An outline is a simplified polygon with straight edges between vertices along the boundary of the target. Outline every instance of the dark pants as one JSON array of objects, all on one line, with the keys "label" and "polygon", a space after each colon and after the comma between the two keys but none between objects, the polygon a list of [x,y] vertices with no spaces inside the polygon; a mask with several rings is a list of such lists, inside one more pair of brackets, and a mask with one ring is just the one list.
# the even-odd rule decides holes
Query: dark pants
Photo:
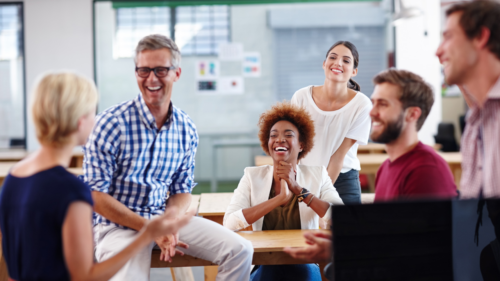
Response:
[{"label": "dark pants", "polygon": [[297,280],[306,281],[321,281],[321,275],[320,270],[318,265],[314,264],[293,264],[291,265],[260,265],[256,271],[252,272],[250,279],[252,281],[263,281],[267,280],[280,281],[293,281]]},{"label": "dark pants", "polygon": [[356,170],[351,170],[345,173],[340,173],[334,185],[340,196],[345,205],[352,204],[361,204],[361,188],[359,178],[359,172]]}]

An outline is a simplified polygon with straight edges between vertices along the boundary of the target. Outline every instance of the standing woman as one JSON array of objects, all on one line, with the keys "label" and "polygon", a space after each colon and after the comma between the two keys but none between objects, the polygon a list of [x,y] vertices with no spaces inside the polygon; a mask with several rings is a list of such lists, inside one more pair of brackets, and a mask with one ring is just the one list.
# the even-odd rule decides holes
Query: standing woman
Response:
[{"label": "standing woman", "polygon": [[338,41],[328,50],[323,66],[325,77],[324,84],[319,86],[308,86],[297,91],[291,99],[292,104],[299,105],[309,112],[314,121],[316,134],[314,138],[314,147],[300,162],[304,165],[322,165],[326,167],[329,175],[342,200],[346,204],[361,203],[361,191],[359,179],[360,164],[357,155],[358,144],[367,144],[370,130],[370,119],[369,115],[372,105],[370,99],[360,92],[360,86],[351,78],[358,74],[359,55],[355,46],[348,41]]}]

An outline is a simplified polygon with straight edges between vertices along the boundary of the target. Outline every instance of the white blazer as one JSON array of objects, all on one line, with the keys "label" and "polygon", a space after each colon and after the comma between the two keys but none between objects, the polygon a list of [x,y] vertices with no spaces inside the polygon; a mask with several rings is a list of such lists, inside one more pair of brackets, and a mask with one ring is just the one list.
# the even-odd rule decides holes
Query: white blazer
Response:
[{"label": "white blazer", "polygon": [[[237,230],[245,228],[249,226],[242,212],[243,209],[255,206],[268,200],[273,179],[273,166],[265,165],[266,166],[252,167],[245,168],[243,176],[234,192],[234,194],[224,216],[223,225],[232,230]],[[325,201],[335,205],[344,205],[337,191],[334,187],[325,167],[321,166],[315,166],[297,165],[296,173],[296,180],[299,186],[307,189],[315,196]],[[304,202],[300,202],[299,207],[301,226],[302,229],[319,229],[319,216],[309,207]],[[253,223],[253,230],[262,230],[264,216]],[[331,206],[323,217],[330,223],[331,217]]]}]

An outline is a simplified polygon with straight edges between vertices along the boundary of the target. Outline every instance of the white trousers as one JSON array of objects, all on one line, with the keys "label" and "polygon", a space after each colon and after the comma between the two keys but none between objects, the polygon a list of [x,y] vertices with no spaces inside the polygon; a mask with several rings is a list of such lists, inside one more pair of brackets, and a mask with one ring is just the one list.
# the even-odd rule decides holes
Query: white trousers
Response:
[{"label": "white trousers", "polygon": [[[185,253],[195,257],[207,260],[219,265],[218,272],[216,280],[249,280],[251,265],[253,254],[253,248],[251,242],[243,238],[235,233],[216,223],[209,220],[198,217],[193,217],[189,223],[180,230],[179,235],[179,240],[189,245],[189,249],[178,248]],[[129,245],[137,235],[137,231],[129,229],[124,229],[111,225],[98,224],[94,228],[94,237],[96,245],[95,250],[96,261],[101,262],[110,258],[115,255]],[[154,241],[139,252],[136,256],[132,257],[120,271],[110,280],[117,281],[145,281],[149,280],[151,257],[152,250],[155,245]]]}]

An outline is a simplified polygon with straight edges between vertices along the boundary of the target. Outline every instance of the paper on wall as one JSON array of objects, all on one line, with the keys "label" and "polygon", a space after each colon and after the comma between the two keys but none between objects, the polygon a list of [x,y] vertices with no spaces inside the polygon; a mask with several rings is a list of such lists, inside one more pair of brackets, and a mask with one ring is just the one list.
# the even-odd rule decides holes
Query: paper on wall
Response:
[{"label": "paper on wall", "polygon": [[219,60],[224,61],[241,61],[243,57],[243,44],[241,43],[220,43],[219,46]]},{"label": "paper on wall", "polygon": [[242,71],[244,77],[260,77],[261,75],[261,60],[260,53],[258,52],[247,52],[243,54]]},{"label": "paper on wall", "polygon": [[197,77],[198,81],[200,79],[216,79],[219,77],[220,69],[220,65],[219,61],[215,60],[199,60],[195,62],[196,79]]},{"label": "paper on wall", "polygon": [[244,81],[243,77],[239,76],[231,76],[227,77],[220,77],[218,80],[218,93],[223,94],[243,94],[244,92]]}]

